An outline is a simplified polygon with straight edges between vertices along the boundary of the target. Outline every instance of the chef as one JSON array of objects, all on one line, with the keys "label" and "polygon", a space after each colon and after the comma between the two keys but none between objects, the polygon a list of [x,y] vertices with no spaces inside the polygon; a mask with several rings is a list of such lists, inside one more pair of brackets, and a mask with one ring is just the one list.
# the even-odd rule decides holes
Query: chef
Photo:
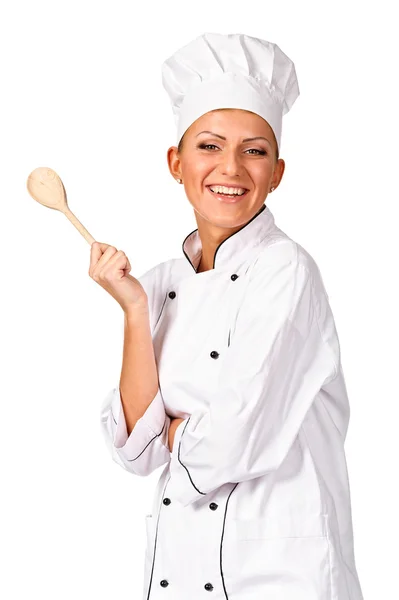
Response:
[{"label": "chef", "polygon": [[197,228],[183,239],[181,256],[161,262],[138,278],[148,298],[148,317],[158,375],[158,388],[132,430],[128,427],[119,384],[105,396],[101,411],[101,427],[114,461],[134,475],[147,476],[163,464],[150,515],[146,516],[146,545],[143,600],[309,600],[359,600],[363,598],[355,564],[349,484],[344,448],[349,416],[349,404],[341,362],[339,341],[327,294],[317,264],[310,254],[277,226],[265,199],[280,184],[286,163],[279,157],[283,118],[300,94],[294,64],[276,44],[242,34],[205,33],[174,53],[162,66],[163,83],[171,102],[177,128],[177,145],[167,150],[168,167],[194,209]]}]

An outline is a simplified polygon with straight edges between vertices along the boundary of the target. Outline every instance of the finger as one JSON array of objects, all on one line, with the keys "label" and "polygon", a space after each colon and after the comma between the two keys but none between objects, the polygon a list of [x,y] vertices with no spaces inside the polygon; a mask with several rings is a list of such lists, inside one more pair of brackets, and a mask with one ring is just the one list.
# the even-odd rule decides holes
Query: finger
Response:
[{"label": "finger", "polygon": [[119,270],[123,273],[126,267],[127,258],[125,254],[122,250],[117,250],[114,255],[109,258],[99,274],[100,276],[105,278],[111,274],[115,274],[115,272]]},{"label": "finger", "polygon": [[90,261],[90,269],[96,265],[98,261],[108,246],[108,244],[102,243],[101,243],[97,241],[93,242],[91,246]]},{"label": "finger", "polygon": [[[104,243],[100,249],[99,247],[99,257],[95,263],[94,258],[90,267],[91,271],[91,276],[97,275],[101,273],[101,271],[108,261],[117,251],[115,247],[105,244]],[[97,251],[93,248],[93,254]],[[98,252],[96,256],[98,257]]]}]

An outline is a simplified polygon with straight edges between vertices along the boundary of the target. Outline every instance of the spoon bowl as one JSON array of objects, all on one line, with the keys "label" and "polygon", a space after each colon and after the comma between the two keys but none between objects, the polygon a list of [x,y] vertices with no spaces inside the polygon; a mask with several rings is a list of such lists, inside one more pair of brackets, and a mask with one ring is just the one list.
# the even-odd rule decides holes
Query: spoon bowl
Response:
[{"label": "spoon bowl", "polygon": [[29,174],[27,181],[27,190],[31,197],[39,203],[49,208],[62,212],[72,223],[83,236],[90,245],[95,241],[88,231],[70,210],[68,205],[66,192],[62,181],[55,171],[46,167],[38,167]]}]

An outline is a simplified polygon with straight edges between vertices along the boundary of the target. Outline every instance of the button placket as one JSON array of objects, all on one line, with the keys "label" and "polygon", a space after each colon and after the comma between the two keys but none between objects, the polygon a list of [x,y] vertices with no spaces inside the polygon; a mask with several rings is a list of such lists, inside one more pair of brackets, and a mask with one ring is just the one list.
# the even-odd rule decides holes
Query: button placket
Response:
[{"label": "button placket", "polygon": [[[246,277],[242,278],[236,273],[231,273],[226,276],[225,285],[232,286],[234,282],[237,288],[229,288],[228,293],[229,298],[227,304],[225,316],[211,334],[208,343],[210,340],[214,348],[208,351],[208,357],[216,361],[224,357],[224,354],[228,347],[227,332],[230,340],[230,330],[236,317],[236,313],[239,308],[240,301],[245,291],[247,281]],[[221,360],[209,371],[210,381],[215,376],[215,382],[222,363]],[[213,583],[205,580],[203,584],[203,589],[207,591],[212,591],[215,589]],[[163,577],[159,582],[160,587],[166,588],[174,583]],[[204,509],[207,506],[209,510],[216,511],[219,505],[215,502],[211,502],[209,505],[204,505]],[[162,500],[164,509],[172,503],[171,498],[165,498]],[[167,293],[167,297],[171,300],[175,299],[177,295],[175,291],[172,290]]]}]

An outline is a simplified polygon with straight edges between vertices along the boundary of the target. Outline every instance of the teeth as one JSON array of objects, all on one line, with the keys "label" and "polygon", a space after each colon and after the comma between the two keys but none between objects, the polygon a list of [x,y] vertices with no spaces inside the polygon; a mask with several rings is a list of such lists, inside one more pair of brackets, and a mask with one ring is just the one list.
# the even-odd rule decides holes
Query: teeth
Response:
[{"label": "teeth", "polygon": [[243,188],[230,188],[223,186],[210,186],[210,188],[213,192],[226,194],[231,195],[240,195],[244,194],[246,190]]}]

